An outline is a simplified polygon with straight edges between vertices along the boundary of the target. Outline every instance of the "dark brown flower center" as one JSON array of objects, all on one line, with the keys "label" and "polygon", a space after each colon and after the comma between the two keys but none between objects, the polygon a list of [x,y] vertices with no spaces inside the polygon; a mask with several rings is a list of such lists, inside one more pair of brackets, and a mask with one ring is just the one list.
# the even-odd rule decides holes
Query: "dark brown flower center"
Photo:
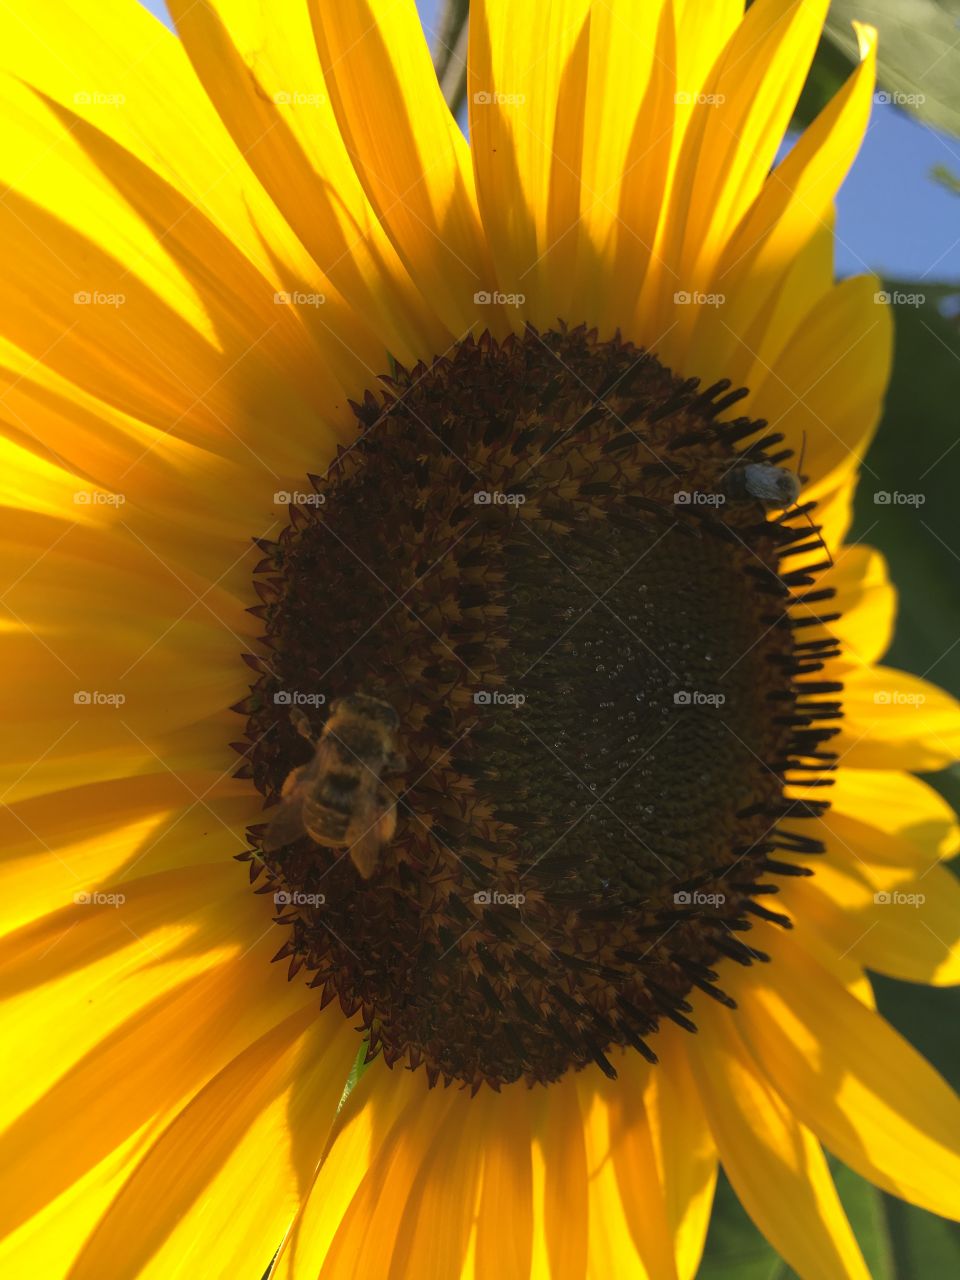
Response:
[{"label": "dark brown flower center", "polygon": [[398,713],[402,772],[378,775],[398,825],[365,879],[345,849],[318,844],[307,834],[265,854],[262,827],[251,828],[252,864],[291,932],[281,953],[368,1028],[371,1050],[468,1084],[548,1081],[593,1062],[611,1074],[610,1048],[630,1045],[652,1058],[661,1017],[686,1025],[692,986],[732,1004],[716,983],[716,961],[764,958],[743,939],[753,917],[784,919],[759,903],[772,874],[807,873],[774,852],[818,852],[818,845],[782,824],[821,811],[822,804],[785,798],[785,784],[821,780],[838,688],[815,678],[833,645],[815,612],[808,564],[818,542],[803,508],[776,510],[760,499],[791,488],[780,437],[727,412],[743,393],[682,381],[628,342],[604,342],[582,329],[460,343],[448,358],[395,375],[357,407],[358,438],[291,508],[291,522],[257,569],[269,658],[248,658],[261,674],[240,709],[248,716],[245,772],[272,802],[292,769],[314,758],[291,713],[299,706],[319,737],[334,699],[360,692],[388,702]]}]

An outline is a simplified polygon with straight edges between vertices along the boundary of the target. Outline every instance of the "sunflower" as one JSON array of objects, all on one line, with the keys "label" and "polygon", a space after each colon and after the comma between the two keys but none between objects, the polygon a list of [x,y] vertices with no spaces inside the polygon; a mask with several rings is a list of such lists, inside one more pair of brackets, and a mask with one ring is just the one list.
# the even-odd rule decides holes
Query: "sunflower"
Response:
[{"label": "sunflower", "polygon": [[878,664],[892,635],[896,596],[878,552],[845,541],[854,487],[888,379],[892,325],[872,276],[833,281],[832,200],[866,129],[875,72],[875,31],[859,26],[861,64],[773,168],[820,35],[826,0],[649,0],[473,1],[469,18],[469,146],[441,96],[412,0],[171,0],[178,39],[129,0],[18,0],[3,11],[2,382],[7,703],[3,969],[5,1020],[2,1274],[7,1277],[260,1277],[343,1277],[693,1277],[701,1256],[719,1163],[762,1233],[803,1278],[867,1276],[823,1148],[887,1191],[944,1216],[956,1212],[958,1105],[939,1076],[876,1012],[866,969],[926,984],[956,980],[957,885],[940,863],[957,848],[952,812],[914,772],[943,768],[960,746],[959,708],[930,683]]}]

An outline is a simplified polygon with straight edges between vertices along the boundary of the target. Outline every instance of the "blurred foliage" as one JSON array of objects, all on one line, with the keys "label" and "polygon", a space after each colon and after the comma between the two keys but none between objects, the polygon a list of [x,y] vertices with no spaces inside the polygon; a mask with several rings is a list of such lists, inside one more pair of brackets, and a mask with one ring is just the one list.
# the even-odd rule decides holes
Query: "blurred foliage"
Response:
[{"label": "blurred foliage", "polygon": [[878,92],[925,123],[960,136],[960,0],[872,0],[866,5],[858,0],[833,0],[810,80],[797,113],[797,122],[807,125],[852,70],[858,56],[853,20],[872,23],[878,30]]},{"label": "blurred foliage", "polygon": [[930,175],[937,183],[956,194],[960,194],[960,177],[951,171],[949,167],[943,164],[934,166],[931,170]]}]

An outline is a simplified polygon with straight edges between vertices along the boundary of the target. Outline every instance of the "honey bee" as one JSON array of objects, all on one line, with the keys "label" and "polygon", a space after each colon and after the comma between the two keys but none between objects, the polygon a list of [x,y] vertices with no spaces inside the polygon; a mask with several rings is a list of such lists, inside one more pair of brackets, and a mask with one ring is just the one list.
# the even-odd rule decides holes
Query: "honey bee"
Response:
[{"label": "honey bee", "polygon": [[264,852],[273,852],[307,834],[318,845],[334,848],[346,847],[357,870],[367,880],[379,864],[381,849],[392,840],[396,826],[396,815],[390,792],[381,782],[382,774],[401,771],[406,763],[394,746],[400,719],[391,704],[359,692],[334,701],[319,737],[315,738],[308,718],[299,707],[290,712],[293,725],[315,748],[313,760],[292,770],[283,784],[279,808],[268,826],[262,845]]}]

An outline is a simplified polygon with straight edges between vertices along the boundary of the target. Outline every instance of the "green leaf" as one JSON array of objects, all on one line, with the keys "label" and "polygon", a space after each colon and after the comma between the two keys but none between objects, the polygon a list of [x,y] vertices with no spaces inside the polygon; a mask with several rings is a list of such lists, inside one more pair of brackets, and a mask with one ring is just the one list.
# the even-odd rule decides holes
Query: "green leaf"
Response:
[{"label": "green leaf", "polygon": [[783,1273],[783,1265],[776,1253],[760,1233],[742,1207],[721,1169],[702,1262],[697,1274],[697,1280],[778,1280]]},{"label": "green leaf", "polygon": [[[837,1191],[862,1250],[872,1280],[915,1280],[919,1277],[937,1277],[960,1274],[960,1240],[955,1226],[885,1194],[837,1160],[828,1156]],[[798,1280],[796,1273],[783,1262],[759,1232],[740,1205],[730,1185],[721,1172],[704,1255],[696,1280]]]},{"label": "green leaf", "polygon": [[[884,288],[895,299],[925,299],[918,306],[905,302],[895,306],[895,345],[893,375],[879,432],[865,459],[855,503],[855,516],[850,540],[861,539],[885,552],[900,596],[896,636],[886,662],[920,674],[956,693],[960,687],[960,594],[955,590],[960,568],[960,541],[957,537],[957,488],[960,475],[960,436],[957,431],[956,390],[960,376],[960,333],[938,310],[938,303],[957,292],[956,286],[889,280]],[[877,495],[889,494],[894,500],[888,503],[877,501]],[[913,501],[897,500],[896,495],[916,495]]]},{"label": "green leaf", "polygon": [[337,1107],[337,1115],[341,1111],[351,1093],[370,1064],[365,1060],[368,1046],[368,1039],[364,1036],[347,1079]]},{"label": "green leaf", "polygon": [[858,58],[856,37],[851,25],[854,19],[875,25],[879,31],[878,76],[880,88],[897,104],[927,123],[960,135],[960,31],[956,22],[960,16],[960,0],[833,0],[826,25],[826,36],[852,63]]}]

